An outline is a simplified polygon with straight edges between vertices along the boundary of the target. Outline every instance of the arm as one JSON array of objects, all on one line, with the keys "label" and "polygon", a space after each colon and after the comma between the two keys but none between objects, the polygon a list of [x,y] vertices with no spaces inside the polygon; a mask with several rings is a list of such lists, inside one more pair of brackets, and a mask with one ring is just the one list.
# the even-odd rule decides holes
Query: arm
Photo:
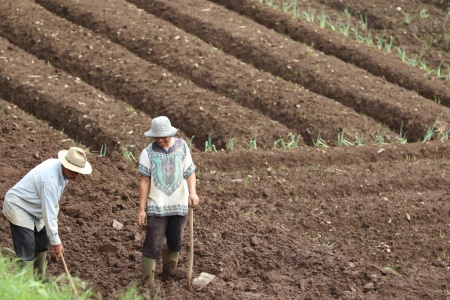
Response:
[{"label": "arm", "polygon": [[139,195],[139,206],[137,218],[138,218],[137,222],[140,227],[145,227],[146,212],[147,198],[149,194],[150,188],[150,178],[141,174],[140,180]]},{"label": "arm", "polygon": [[44,183],[41,187],[39,194],[41,195],[42,203],[42,211],[43,219],[45,224],[46,232],[52,246],[53,250],[58,257],[62,255],[64,251],[64,248],[61,241],[59,237],[58,228],[58,224],[57,219],[59,212],[59,200],[63,194],[59,192],[59,188],[53,184],[49,183]]},{"label": "arm", "polygon": [[189,192],[189,206],[195,207],[198,206],[199,202],[199,198],[196,192],[196,177],[195,172],[193,172],[187,177],[187,181]]},{"label": "arm", "polygon": [[186,142],[184,142],[185,147],[186,155],[183,168],[184,168],[184,173],[183,175],[187,182],[189,192],[188,203],[189,207],[194,207],[198,206],[199,202],[199,198],[196,192],[196,183],[195,166],[193,162],[191,153],[189,147],[188,147]]}]

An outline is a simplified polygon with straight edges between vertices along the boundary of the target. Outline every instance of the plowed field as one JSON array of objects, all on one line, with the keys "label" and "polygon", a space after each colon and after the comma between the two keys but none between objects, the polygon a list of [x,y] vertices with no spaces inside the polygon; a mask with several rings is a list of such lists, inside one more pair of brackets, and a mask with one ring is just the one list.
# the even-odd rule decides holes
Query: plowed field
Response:
[{"label": "plowed field", "polygon": [[[314,1],[274,1],[244,0],[108,0],[2,0],[0,4],[0,197],[34,166],[47,158],[56,157],[58,150],[76,145],[88,150],[94,173],[70,182],[63,196],[59,224],[67,263],[71,273],[90,283],[98,298],[113,299],[141,278],[141,248],[145,234],[136,224],[139,188],[136,158],[150,141],[143,136],[154,116],[166,115],[190,144],[197,167],[197,190],[202,203],[194,214],[194,278],[204,271],[217,276],[204,290],[187,291],[185,279],[160,281],[161,263],[157,266],[159,295],[167,299],[449,299],[450,214],[449,189],[450,145],[448,139],[450,116],[450,5],[445,1],[330,0]],[[13,248],[6,218],[0,217],[0,247]],[[65,272],[61,261],[49,252],[49,273],[56,276]],[[187,229],[179,269],[187,271],[189,247]],[[121,230],[113,227],[114,220],[125,225]]]}]

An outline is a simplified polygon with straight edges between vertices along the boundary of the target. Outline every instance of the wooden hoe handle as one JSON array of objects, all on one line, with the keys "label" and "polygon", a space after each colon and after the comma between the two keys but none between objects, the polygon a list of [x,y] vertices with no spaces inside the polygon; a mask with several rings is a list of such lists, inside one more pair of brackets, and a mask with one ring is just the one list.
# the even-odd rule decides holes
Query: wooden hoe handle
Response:
[{"label": "wooden hoe handle", "polygon": [[192,281],[193,261],[194,251],[193,232],[193,208],[189,206],[189,215],[190,235],[190,251],[188,267],[187,282],[188,280],[187,285],[189,290],[192,290]]},{"label": "wooden hoe handle", "polygon": [[65,270],[71,284],[74,290],[75,294],[78,297],[79,296],[76,288],[73,281],[72,280],[71,276],[67,267],[63,254],[61,254],[61,257],[64,267]]}]

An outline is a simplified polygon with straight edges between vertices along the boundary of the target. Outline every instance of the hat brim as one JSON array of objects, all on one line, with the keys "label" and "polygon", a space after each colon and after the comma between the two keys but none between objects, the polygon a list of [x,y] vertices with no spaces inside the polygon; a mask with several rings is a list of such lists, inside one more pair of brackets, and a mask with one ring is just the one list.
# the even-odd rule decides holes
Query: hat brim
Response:
[{"label": "hat brim", "polygon": [[175,136],[178,130],[177,128],[173,127],[170,128],[170,129],[163,132],[156,132],[152,131],[152,129],[144,133],[145,136],[148,137],[170,137]]},{"label": "hat brim", "polygon": [[62,150],[58,152],[58,158],[63,166],[68,169],[74,172],[87,175],[92,173],[92,167],[90,163],[86,161],[86,164],[84,168],[82,168],[72,164],[65,159],[67,158],[65,158],[68,151],[69,150]]}]

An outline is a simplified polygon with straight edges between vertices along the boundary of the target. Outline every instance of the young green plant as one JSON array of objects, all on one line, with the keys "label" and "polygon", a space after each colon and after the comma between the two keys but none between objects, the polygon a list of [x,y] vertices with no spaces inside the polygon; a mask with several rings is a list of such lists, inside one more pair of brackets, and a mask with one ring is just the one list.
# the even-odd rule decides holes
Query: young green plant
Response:
[{"label": "young green plant", "polygon": [[257,149],[257,145],[256,138],[251,140],[250,139],[249,146],[250,150],[255,150]]},{"label": "young green plant", "polygon": [[301,137],[300,135],[296,138],[294,134],[290,133],[289,132],[288,136],[290,139],[290,141],[286,141],[282,138],[279,138],[274,144],[274,148],[278,147],[278,146],[283,148],[284,149],[288,149],[297,148]]},{"label": "young green plant", "polygon": [[217,152],[215,145],[212,142],[212,138],[210,134],[208,137],[208,139],[205,143],[205,152],[210,152],[208,151],[213,152],[211,151],[216,152]]},{"label": "young green plant", "polygon": [[346,130],[342,130],[338,135],[337,140],[337,145],[340,146],[353,146],[354,144],[349,141],[345,139],[344,132]]},{"label": "young green plant", "polygon": [[431,140],[435,132],[435,129],[437,121],[435,121],[433,125],[430,127],[428,129],[426,133],[422,142],[423,143],[425,143]]},{"label": "young green plant", "polygon": [[326,142],[321,136],[321,135],[319,132],[317,139],[314,141],[313,139],[313,143],[315,147],[327,148],[329,147]]}]

